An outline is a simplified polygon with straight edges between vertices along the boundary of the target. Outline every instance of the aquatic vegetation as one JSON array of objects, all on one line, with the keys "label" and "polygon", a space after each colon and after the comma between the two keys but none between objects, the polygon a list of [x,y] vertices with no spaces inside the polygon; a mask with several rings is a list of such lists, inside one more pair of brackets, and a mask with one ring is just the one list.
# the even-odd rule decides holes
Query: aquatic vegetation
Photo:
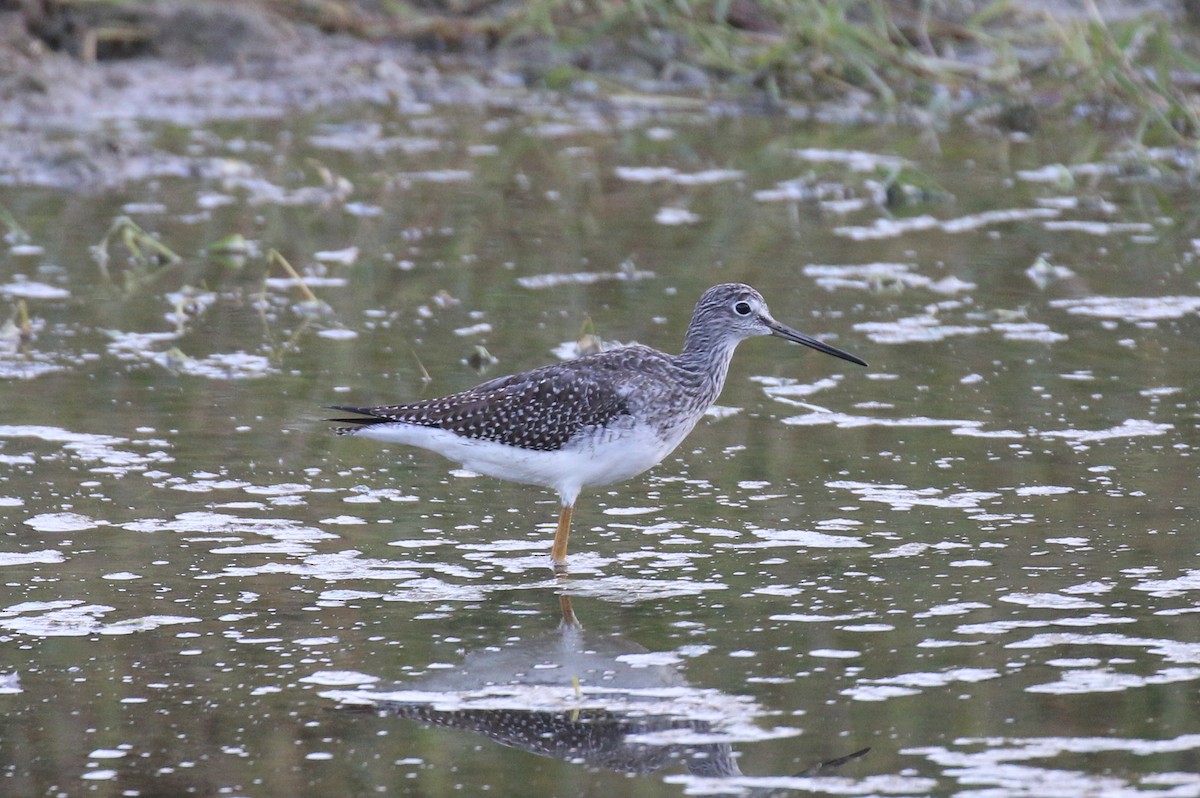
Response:
[{"label": "aquatic vegetation", "polygon": [[0,223],[7,231],[4,236],[4,240],[12,246],[18,246],[30,244],[32,239],[5,205],[0,204]]},{"label": "aquatic vegetation", "polygon": [[278,250],[270,249],[266,257],[267,264],[262,291],[264,297],[267,286],[266,280],[269,275],[272,266],[279,266],[288,276],[291,281],[301,292],[304,297],[303,306],[315,313],[321,312],[329,308],[312,291],[303,277]]},{"label": "aquatic vegetation", "polygon": [[1135,140],[1141,140],[1152,131],[1158,137],[1170,140],[1193,139],[1200,135],[1200,103],[1195,92],[1197,78],[1200,74],[1200,61],[1190,53],[1177,32],[1166,19],[1148,16],[1122,21],[1106,21],[1092,0],[1087,0],[1087,20],[1065,25],[1047,14],[1046,21],[1061,47],[1058,71],[1079,100],[1095,102],[1101,106],[1123,105],[1132,110],[1136,118]]},{"label": "aquatic vegetation", "polygon": [[[1037,129],[1042,112],[1125,109],[1136,141],[1148,136],[1177,140],[1200,136],[1200,110],[1195,91],[1200,66],[1191,44],[1167,14],[1152,8],[1110,20],[1089,0],[1081,14],[999,1],[961,4],[891,3],[875,0],[713,0],[704,3],[661,0],[575,2],[535,0],[499,14],[459,14],[442,41],[452,50],[477,26],[482,39],[515,49],[548,39],[565,54],[540,70],[540,84],[553,89],[570,89],[585,80],[622,83],[655,92],[722,93],[747,87],[763,92],[772,103],[834,101],[862,107],[873,101],[904,114],[905,108],[974,113],[1005,130],[1027,134]],[[437,26],[420,29],[436,37]]]},{"label": "aquatic vegetation", "polygon": [[123,290],[130,293],[156,279],[162,273],[162,269],[179,263],[183,259],[167,246],[126,216],[118,216],[113,221],[108,230],[99,242],[88,249],[106,282],[116,284],[109,267],[111,259],[110,249],[116,241],[123,246],[128,256],[128,268],[124,272]]},{"label": "aquatic vegetation", "polygon": [[229,269],[239,269],[244,267],[248,258],[256,254],[256,247],[240,233],[233,233],[220,238],[205,246],[205,252],[209,258]]},{"label": "aquatic vegetation", "polygon": [[0,328],[0,354],[8,354],[16,352],[33,338],[34,328],[29,315],[25,299],[19,299],[12,315]]}]

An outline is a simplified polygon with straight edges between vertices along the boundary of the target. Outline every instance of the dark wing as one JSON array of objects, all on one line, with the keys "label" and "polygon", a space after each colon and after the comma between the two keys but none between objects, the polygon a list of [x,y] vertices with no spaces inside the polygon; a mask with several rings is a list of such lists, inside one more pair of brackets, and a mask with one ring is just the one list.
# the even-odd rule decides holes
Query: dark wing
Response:
[{"label": "dark wing", "polygon": [[606,425],[629,412],[625,398],[602,360],[585,358],[489,381],[466,391],[443,397],[394,406],[358,407],[336,406],[331,408],[361,414],[361,418],[339,418],[332,421],[358,425],[337,430],[341,434],[350,433],[359,427],[383,423],[398,422],[444,429],[464,437],[486,440],[527,449],[544,451],[561,449],[580,429]]}]

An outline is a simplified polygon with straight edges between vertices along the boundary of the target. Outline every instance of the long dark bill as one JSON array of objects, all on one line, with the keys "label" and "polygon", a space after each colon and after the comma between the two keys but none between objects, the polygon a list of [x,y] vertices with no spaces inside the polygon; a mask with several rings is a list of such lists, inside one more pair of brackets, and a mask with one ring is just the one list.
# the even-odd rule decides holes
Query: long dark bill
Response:
[{"label": "long dark bill", "polygon": [[766,322],[772,334],[792,342],[797,343],[835,357],[863,366],[867,366],[866,362],[859,358],[846,352],[780,323],[772,319]]}]

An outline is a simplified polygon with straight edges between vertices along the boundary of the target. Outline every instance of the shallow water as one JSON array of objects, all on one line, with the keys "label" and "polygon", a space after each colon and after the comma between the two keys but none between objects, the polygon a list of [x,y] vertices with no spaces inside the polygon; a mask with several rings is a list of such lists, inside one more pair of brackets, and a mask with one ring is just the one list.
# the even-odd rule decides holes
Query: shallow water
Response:
[{"label": "shallow water", "polygon": [[[150,127],[164,150],[187,157],[194,169],[90,197],[5,186],[0,199],[29,234],[2,253],[4,306],[27,303],[33,340],[4,335],[0,486],[0,758],[5,795],[427,795],[1200,795],[1197,478],[1200,279],[1195,194],[1155,161],[1121,162],[1101,139],[1066,129],[1021,142],[980,130],[917,131],[533,104],[478,109],[358,107],[280,122],[225,123],[197,132]],[[463,389],[484,378],[468,361],[497,358],[487,377],[548,363],[587,336],[676,350],[696,297],[712,283],[737,280],[758,286],[779,319],[867,359],[867,370],[769,339],[743,343],[719,405],[677,452],[646,476],[580,497],[568,577],[547,568],[557,501],[547,492],[473,476],[432,455],[332,436],[321,405],[400,401]],[[184,257],[178,265],[134,265],[114,237],[106,280],[89,251],[123,213]],[[936,187],[887,212],[883,179],[902,168]],[[263,255],[273,248],[305,274],[312,300]],[[204,248],[236,232],[248,240],[244,253],[206,254]]]}]

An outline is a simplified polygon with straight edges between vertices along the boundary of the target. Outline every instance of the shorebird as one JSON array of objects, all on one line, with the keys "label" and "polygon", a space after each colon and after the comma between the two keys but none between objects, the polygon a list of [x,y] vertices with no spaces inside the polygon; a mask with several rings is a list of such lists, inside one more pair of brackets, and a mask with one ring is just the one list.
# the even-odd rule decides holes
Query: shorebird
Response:
[{"label": "shorebird", "polygon": [[562,504],[551,554],[555,569],[564,570],[574,505],[581,489],[630,479],[659,463],[688,435],[721,392],[735,348],[745,338],[772,335],[866,367],[863,360],[774,320],[763,297],[749,285],[730,283],[708,288],[695,307],[680,354],[674,356],[640,344],[622,347],[499,378],[455,394],[403,404],[371,407],[330,406],[358,416],[330,420],[347,425],[336,429],[337,433],[432,450],[472,471],[497,478],[546,487],[556,491]]}]

